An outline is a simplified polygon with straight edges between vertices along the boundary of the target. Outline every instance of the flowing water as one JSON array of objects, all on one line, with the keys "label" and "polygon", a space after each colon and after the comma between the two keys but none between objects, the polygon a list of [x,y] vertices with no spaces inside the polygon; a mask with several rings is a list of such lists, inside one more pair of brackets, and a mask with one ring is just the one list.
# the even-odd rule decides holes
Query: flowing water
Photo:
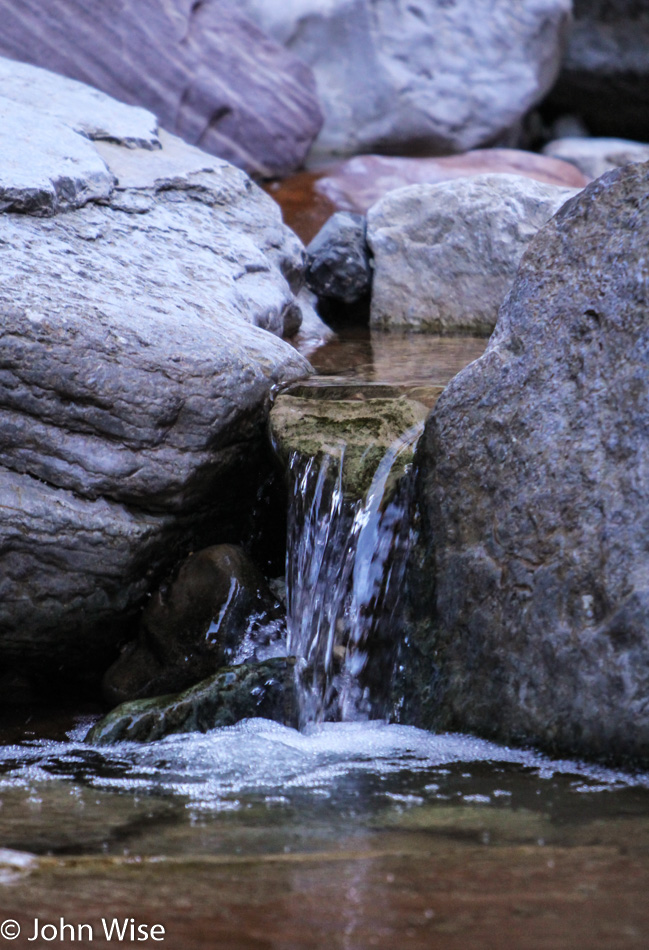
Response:
[{"label": "flowing water", "polygon": [[[22,928],[14,947],[42,947],[74,942],[99,946],[162,942],[166,947],[215,950],[607,950],[646,947],[649,941],[649,777],[508,748],[461,735],[435,735],[405,726],[361,719],[370,713],[358,671],[364,669],[373,622],[389,611],[389,591],[399,589],[395,539],[405,540],[404,517],[381,502],[389,458],[378,473],[364,503],[347,512],[333,455],[328,480],[313,466],[294,460],[293,483],[305,500],[291,526],[289,577],[292,644],[299,643],[308,674],[304,680],[310,719],[326,718],[327,703],[352,722],[313,722],[300,732],[261,719],[205,734],[176,735],[152,744],[92,748],[82,740],[95,716],[20,709],[0,729],[0,943]],[[358,335],[315,356],[321,373],[406,387],[439,385],[481,350],[482,341],[412,340]],[[312,561],[299,549],[303,535],[319,557]],[[378,596],[386,598],[387,612],[372,610]],[[332,571],[326,589],[319,583],[323,571]],[[335,559],[329,548],[338,546],[345,556]]]}]

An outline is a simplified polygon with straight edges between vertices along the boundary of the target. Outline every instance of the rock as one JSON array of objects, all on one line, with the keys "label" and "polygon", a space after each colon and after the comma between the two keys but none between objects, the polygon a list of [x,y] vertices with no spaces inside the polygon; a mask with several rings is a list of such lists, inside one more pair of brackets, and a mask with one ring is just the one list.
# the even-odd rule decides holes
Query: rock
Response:
[{"label": "rock", "polygon": [[[303,280],[304,248],[282,223],[279,209],[243,172],[161,132],[159,149],[126,148],[105,142],[92,143],[61,123],[58,131],[59,173],[52,154],[52,182],[68,176],[77,143],[92,150],[109,183],[100,201],[45,218],[29,214],[1,213],[0,358],[0,661],[12,676],[58,678],[103,669],[145,594],[193,546],[231,538],[257,487],[270,388],[310,372],[307,362],[277,336],[300,322],[300,304],[296,296]],[[15,207],[31,208],[32,182],[2,163],[5,194],[13,188]],[[24,104],[22,136],[26,142],[57,121]],[[80,177],[76,193],[63,191],[72,204],[94,187],[93,170]],[[15,140],[0,137],[0,153],[15,154]],[[49,211],[65,206],[55,195]],[[47,101],[47,73],[40,94]]]},{"label": "rock", "polygon": [[561,49],[572,5],[566,0],[535,0],[517,8],[514,14],[508,0],[497,0],[490,5],[488,16],[476,15],[475,5],[467,0],[418,4],[389,0],[294,0],[277,5],[261,0],[243,0],[238,7],[265,31],[314,69],[326,121],[314,148],[320,152],[343,154],[372,151],[400,153],[419,151],[442,155],[492,143],[514,126],[553,84],[560,65]]},{"label": "rock", "polygon": [[265,188],[282,208],[285,221],[305,242],[309,243],[336,209],[364,213],[388,192],[412,184],[432,184],[453,179],[470,177],[480,174],[516,174],[557,186],[583,188],[589,179],[568,162],[515,149],[486,149],[472,151],[465,154],[438,158],[405,158],[374,155],[361,155],[345,161],[332,164],[316,172],[300,172],[281,182],[273,182]]},{"label": "rock", "polygon": [[[339,460],[344,445],[342,487],[347,501],[362,499],[369,488],[378,466],[388,449],[406,432],[426,417],[426,407],[420,403],[403,397],[389,398],[365,398],[361,392],[361,399],[319,397],[318,392],[298,385],[294,391],[278,396],[270,413],[271,435],[275,449],[282,461],[287,465],[292,454],[296,453],[304,458],[314,457],[319,462],[327,455]],[[401,457],[401,464],[394,467],[392,482],[396,482],[407,464],[412,461],[412,452]]]},{"label": "rock", "polygon": [[[0,0],[3,28],[0,38],[0,53],[87,83],[126,103],[143,106],[155,114],[163,127],[209,152],[223,157],[252,173],[264,176],[284,174],[301,165],[322,123],[313,77],[308,67],[264,35],[225,0],[178,0],[170,5],[163,0],[140,0],[136,5],[113,0],[90,6],[83,0],[49,0],[46,8],[37,0],[24,0],[18,7],[9,0]],[[53,80],[55,110],[59,109],[60,80]],[[39,105],[32,97],[28,104]]]},{"label": "rock", "polygon": [[319,297],[347,304],[351,304],[367,296],[371,289],[372,273],[369,250],[366,239],[366,222],[363,215],[341,212],[333,215],[307,247],[307,259],[306,282],[310,289]]},{"label": "rock", "polygon": [[[0,57],[0,96],[22,106],[46,112],[50,119],[58,120],[91,140],[105,140],[125,147],[154,149],[161,147],[156,116],[144,109],[126,105],[83,83],[16,60]],[[47,98],[43,96],[43,87],[47,87]]]},{"label": "rock", "polygon": [[400,328],[437,333],[462,332],[489,334],[495,326],[498,310],[514,279],[521,256],[534,235],[575,191],[511,175],[484,175],[432,185],[414,185],[390,193],[368,211],[368,242],[375,258],[370,320],[372,327],[387,329]]},{"label": "rock", "polygon": [[428,726],[475,731],[508,742],[540,744],[554,752],[649,762],[649,556],[647,547],[649,498],[648,379],[649,341],[648,310],[649,164],[635,164],[604,175],[565,205],[529,245],[486,352],[451,381],[429,419],[420,446],[422,522],[429,560],[418,590],[433,592],[418,649],[428,668]]},{"label": "rock", "polygon": [[579,138],[560,139],[550,142],[543,148],[543,153],[572,163],[590,178],[597,178],[608,171],[633,162],[645,162],[649,160],[649,144],[620,139],[600,138]]},{"label": "rock", "polygon": [[26,135],[24,107],[0,96],[0,125],[2,129],[2,162],[0,166],[0,211],[12,211],[43,215],[81,207],[90,201],[108,198],[114,187],[114,178],[91,143],[76,132],[40,112],[32,112],[32,116],[38,118]]},{"label": "rock", "polygon": [[550,115],[567,111],[581,116],[592,134],[599,136],[611,136],[649,141],[649,135],[649,0],[574,0],[574,20],[561,73],[545,108]]},{"label": "rock", "polygon": [[275,658],[262,663],[248,663],[225,669],[180,694],[133,701],[118,706],[90,730],[85,741],[92,745],[101,746],[123,741],[151,742],[170,734],[197,731],[203,733],[215,728],[230,726],[246,718],[261,717],[292,726],[297,726],[297,709],[294,680],[294,658]]},{"label": "rock", "polygon": [[221,668],[235,662],[246,635],[250,636],[256,628],[273,624],[279,638],[283,630],[283,611],[270,592],[264,579],[240,547],[230,545],[216,545],[192,555],[181,564],[173,580],[155,593],[143,611],[137,640],[127,645],[103,679],[105,699],[114,704],[179,691],[197,683]]}]

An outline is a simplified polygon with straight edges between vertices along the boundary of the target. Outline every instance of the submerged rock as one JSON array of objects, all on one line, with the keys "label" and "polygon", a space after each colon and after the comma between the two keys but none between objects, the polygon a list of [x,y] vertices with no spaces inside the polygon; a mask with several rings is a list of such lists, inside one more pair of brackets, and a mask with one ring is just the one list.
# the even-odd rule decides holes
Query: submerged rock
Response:
[{"label": "submerged rock", "polygon": [[649,160],[649,144],[622,139],[601,138],[568,137],[550,142],[543,149],[544,154],[570,162],[591,178],[597,178],[611,169],[635,162],[645,162]]},{"label": "submerged rock", "polygon": [[93,745],[105,745],[123,741],[151,742],[173,733],[194,732],[206,732],[214,728],[230,726],[246,718],[261,717],[292,726],[297,726],[297,712],[294,682],[294,658],[274,658],[261,663],[247,663],[224,669],[195,686],[178,694],[134,701],[120,705],[94,726],[87,735],[86,742]]},{"label": "submerged rock", "polygon": [[276,4],[261,0],[243,0],[238,7],[268,33],[314,69],[326,121],[314,148],[321,152],[347,154],[364,151],[450,153],[493,142],[509,130],[550,89],[560,66],[561,48],[571,9],[570,0],[536,0],[518,5],[514,14],[509,0],[496,0],[489,5],[488,15],[478,15],[471,0],[415,4],[400,0],[313,0]]},{"label": "submerged rock", "polygon": [[[110,1],[89,6],[86,0],[48,0],[46,7],[38,0],[22,0],[18,6],[10,0],[0,0],[3,27],[0,37],[0,53],[93,85],[119,100],[151,110],[165,128],[209,152],[225,158],[252,173],[266,176],[281,175],[301,165],[322,123],[313,75],[306,65],[262,33],[225,0],[176,0],[172,5],[161,0],[140,0],[135,4]],[[52,78],[55,114],[59,114],[61,84],[66,81]],[[37,106],[36,93],[29,93],[29,104]],[[156,144],[146,140],[130,144]],[[40,101],[49,104],[49,95]]]},{"label": "submerged rock", "polygon": [[[309,364],[278,336],[299,323],[305,250],[283,223],[278,207],[239,170],[161,132],[158,149],[128,148],[102,141],[92,143],[61,121],[51,181],[64,181],[76,155],[70,142],[95,151],[107,183],[99,202],[90,199],[94,173],[77,166],[85,206],[43,218],[41,202],[31,214],[0,213],[0,335],[2,354],[0,373],[0,662],[18,675],[87,672],[104,665],[145,593],[200,537],[203,544],[229,537],[257,478],[271,387],[309,372]],[[29,169],[3,164],[3,190],[13,194],[14,206],[29,210],[33,186]],[[23,103],[20,132],[26,144],[57,121]],[[0,133],[0,153],[16,154],[16,142]],[[69,104],[74,125],[87,106],[87,97],[81,96],[80,110]],[[41,78],[41,98],[46,104],[49,74],[36,70]],[[115,111],[122,136],[125,105]],[[49,212],[65,206],[50,202]]]},{"label": "submerged rock", "polygon": [[648,288],[649,164],[637,164],[606,174],[565,205],[529,245],[486,352],[451,381],[429,419],[420,446],[420,491],[428,562],[418,583],[421,602],[428,595],[428,618],[413,648],[427,668],[428,726],[475,731],[509,742],[533,742],[559,752],[649,762],[649,556],[647,552],[649,496],[649,376]]},{"label": "submerged rock", "polygon": [[495,326],[498,310],[514,279],[520,258],[534,235],[575,191],[511,175],[484,175],[432,185],[414,185],[390,193],[368,211],[368,242],[374,256],[374,272],[370,317],[371,326],[384,329],[396,328],[437,333],[462,332],[489,334]]},{"label": "submerged rock", "polygon": [[366,221],[363,215],[341,212],[333,215],[307,247],[307,261],[306,280],[309,287],[318,297],[347,304],[356,302],[369,294],[372,278],[372,270],[369,250],[366,239]]},{"label": "submerged rock", "polygon": [[137,640],[127,645],[104,677],[103,688],[107,700],[116,703],[174,692],[195,684],[220,668],[234,662],[246,636],[251,636],[256,628],[273,624],[277,637],[281,637],[283,612],[260,573],[241,548],[231,545],[216,545],[192,555],[181,564],[173,580],[153,595],[143,611]]}]

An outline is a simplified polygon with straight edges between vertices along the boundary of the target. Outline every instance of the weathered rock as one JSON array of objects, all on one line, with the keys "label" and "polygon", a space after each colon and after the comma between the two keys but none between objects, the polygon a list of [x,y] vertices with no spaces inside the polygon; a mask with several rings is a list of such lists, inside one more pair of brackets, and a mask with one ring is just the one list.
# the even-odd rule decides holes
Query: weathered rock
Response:
[{"label": "weathered rock", "polygon": [[649,0],[574,0],[574,20],[560,77],[549,98],[548,107],[551,111],[576,113],[584,119],[591,133],[601,136],[612,136],[649,141]]},{"label": "weathered rock", "polygon": [[[257,478],[270,387],[308,372],[308,363],[277,335],[300,324],[300,305],[296,297],[303,278],[304,248],[282,222],[278,207],[239,170],[163,133],[156,150],[125,148],[105,142],[90,143],[61,122],[58,135],[60,175],[53,161],[52,182],[67,176],[77,143],[95,152],[110,184],[99,202],[47,218],[26,214],[0,213],[0,495],[2,499],[0,526],[0,660],[18,675],[65,670],[94,670],[124,633],[123,624],[158,577],[201,538],[203,544],[226,539]],[[6,193],[13,187],[14,206],[29,209],[32,183],[2,164]],[[23,104],[23,140],[55,121]],[[93,171],[81,178],[73,202],[91,191]],[[0,153],[16,146],[0,134]],[[42,97],[47,100],[47,74],[43,78]]]},{"label": "weathered rock", "polygon": [[133,701],[118,706],[90,730],[85,741],[93,745],[106,745],[123,741],[151,742],[173,733],[204,732],[214,728],[230,726],[246,718],[261,717],[296,727],[297,719],[293,658],[275,658],[262,663],[247,663],[225,669],[180,694]]},{"label": "weathered rock", "polygon": [[216,545],[192,555],[180,565],[175,577],[151,597],[143,612],[137,640],[128,644],[104,677],[103,688],[107,700],[114,704],[183,690],[237,660],[237,655],[245,638],[257,627],[274,623],[280,633],[283,611],[269,590],[264,579],[240,547],[232,545]]},{"label": "weathered rock", "polygon": [[594,179],[615,168],[634,162],[645,162],[649,160],[649,144],[620,139],[576,137],[560,139],[548,143],[543,149],[544,154],[572,163],[590,178]]},{"label": "weathered rock", "polygon": [[390,193],[368,211],[368,242],[374,256],[374,268],[370,320],[372,326],[386,329],[397,328],[438,333],[461,332],[489,334],[495,326],[498,310],[512,283],[522,254],[534,235],[575,191],[512,175],[484,175],[432,185],[414,185]]},{"label": "weathered rock", "polygon": [[368,209],[390,191],[412,184],[432,184],[453,179],[470,177],[480,174],[516,174],[557,186],[583,188],[589,179],[568,162],[516,149],[482,149],[460,155],[437,158],[403,158],[391,156],[361,155],[345,161],[332,164],[317,172],[300,172],[280,182],[274,182],[265,187],[282,209],[285,221],[305,242],[309,242],[337,209],[365,213]]},{"label": "weathered rock", "polygon": [[0,126],[2,130],[2,160],[0,166],[0,211],[13,211],[44,215],[80,207],[90,201],[108,198],[114,187],[114,178],[91,143],[84,137],[41,112],[31,112],[35,120],[27,133],[25,125],[25,110],[21,105],[0,96]]},{"label": "weathered rock", "polygon": [[609,172],[564,206],[530,244],[485,354],[451,381],[429,419],[420,446],[422,519],[430,561],[421,589],[435,589],[427,636],[417,642],[428,657],[429,725],[477,731],[507,741],[539,743],[553,750],[616,759],[633,757],[649,762],[649,552],[649,442],[648,311],[649,163]]},{"label": "weathered rock", "polygon": [[[318,391],[310,391],[305,387],[296,387],[295,394],[289,393],[277,397],[270,414],[271,434],[275,450],[286,464],[294,451],[304,458],[313,457],[320,462],[327,454],[338,460],[343,455],[342,487],[347,500],[363,499],[379,464],[388,450],[401,435],[426,418],[427,409],[421,403],[401,397],[383,398],[365,398],[361,389],[361,399],[319,398]],[[405,453],[392,473],[391,484],[395,484],[407,464],[412,461],[412,453]]]},{"label": "weathered rock", "polygon": [[[58,120],[92,140],[104,140],[132,148],[161,148],[156,116],[144,109],[126,105],[85,84],[22,62],[0,56],[0,96],[20,105],[46,112],[50,119]],[[44,97],[45,86],[48,92]]]},{"label": "weathered rock", "polygon": [[19,6],[9,0],[0,1],[3,28],[0,37],[0,53],[87,83],[122,101],[150,109],[165,128],[209,152],[221,156],[252,173],[263,175],[284,174],[301,164],[322,122],[313,78],[309,68],[263,34],[225,0],[176,0],[171,5],[163,0],[138,0],[137,5],[110,0],[89,5],[85,0],[50,0],[45,8],[39,0],[23,0]]},{"label": "weathered rock", "polygon": [[321,152],[344,154],[375,150],[396,153],[417,150],[440,154],[461,151],[492,142],[512,127],[551,86],[560,66],[561,46],[572,5],[566,0],[536,0],[517,6],[515,13],[507,0],[491,2],[488,15],[478,15],[471,0],[414,4],[401,0],[320,0],[294,0],[274,5],[263,0],[241,0],[240,9],[268,33],[314,69],[326,121],[315,147]]},{"label": "weathered rock", "polygon": [[368,295],[371,287],[372,273],[369,250],[366,239],[366,222],[363,215],[341,212],[333,215],[307,247],[307,260],[306,281],[310,289],[319,297],[348,304],[353,303]]}]

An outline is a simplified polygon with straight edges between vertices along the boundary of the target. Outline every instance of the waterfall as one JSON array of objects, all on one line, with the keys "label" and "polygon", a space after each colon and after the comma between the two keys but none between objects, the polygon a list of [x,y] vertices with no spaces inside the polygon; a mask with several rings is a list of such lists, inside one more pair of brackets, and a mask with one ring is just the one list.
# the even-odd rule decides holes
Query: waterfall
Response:
[{"label": "waterfall", "polygon": [[287,603],[288,653],[299,657],[297,668],[301,726],[317,721],[365,719],[385,716],[389,713],[391,677],[398,653],[399,633],[395,628],[411,536],[410,518],[411,478],[390,479],[396,463],[406,451],[412,451],[424,427],[420,422],[392,443],[379,465],[363,501],[346,500],[343,488],[344,443],[310,458],[293,451],[289,461],[290,490],[287,551]]}]

